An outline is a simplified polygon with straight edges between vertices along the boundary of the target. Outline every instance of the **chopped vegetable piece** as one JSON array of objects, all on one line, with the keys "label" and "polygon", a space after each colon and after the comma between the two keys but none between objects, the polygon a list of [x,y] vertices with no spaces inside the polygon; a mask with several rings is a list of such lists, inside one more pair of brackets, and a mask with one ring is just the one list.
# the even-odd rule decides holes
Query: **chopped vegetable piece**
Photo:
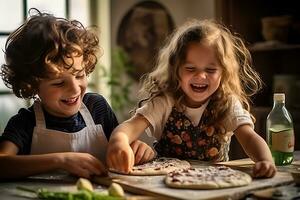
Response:
[{"label": "chopped vegetable piece", "polygon": [[108,189],[109,195],[116,197],[124,197],[124,191],[122,187],[120,187],[122,186],[116,183],[112,183]]},{"label": "chopped vegetable piece", "polygon": [[76,184],[78,190],[86,190],[92,192],[94,191],[92,183],[87,179],[83,178],[79,178]]}]

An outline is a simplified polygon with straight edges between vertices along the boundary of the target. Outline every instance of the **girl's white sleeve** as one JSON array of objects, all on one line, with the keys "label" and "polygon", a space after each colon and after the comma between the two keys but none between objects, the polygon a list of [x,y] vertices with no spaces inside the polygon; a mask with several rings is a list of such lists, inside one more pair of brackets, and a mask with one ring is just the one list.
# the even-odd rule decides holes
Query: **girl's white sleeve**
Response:
[{"label": "girl's white sleeve", "polygon": [[224,124],[225,124],[227,130],[230,131],[234,131],[240,126],[246,124],[250,125],[253,129],[254,128],[254,124],[252,120],[249,112],[243,108],[242,104],[236,99],[234,99],[232,107],[230,111],[230,113],[226,119]]},{"label": "girl's white sleeve", "polygon": [[160,97],[156,97],[150,102],[148,102],[144,105],[136,110],[136,113],[143,115],[149,122],[151,124],[147,130],[146,128],[146,133],[150,136],[152,136],[159,140],[168,117],[171,112],[173,104],[171,99],[169,98],[171,97],[163,96],[158,96]]}]

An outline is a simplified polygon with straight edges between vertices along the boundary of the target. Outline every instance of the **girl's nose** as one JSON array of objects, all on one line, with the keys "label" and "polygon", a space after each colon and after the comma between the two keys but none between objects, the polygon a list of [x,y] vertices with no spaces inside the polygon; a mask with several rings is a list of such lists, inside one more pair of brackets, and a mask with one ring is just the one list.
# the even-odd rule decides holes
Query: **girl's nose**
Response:
[{"label": "girl's nose", "polygon": [[196,76],[197,78],[206,79],[207,75],[206,72],[202,71],[200,71],[196,73]]}]

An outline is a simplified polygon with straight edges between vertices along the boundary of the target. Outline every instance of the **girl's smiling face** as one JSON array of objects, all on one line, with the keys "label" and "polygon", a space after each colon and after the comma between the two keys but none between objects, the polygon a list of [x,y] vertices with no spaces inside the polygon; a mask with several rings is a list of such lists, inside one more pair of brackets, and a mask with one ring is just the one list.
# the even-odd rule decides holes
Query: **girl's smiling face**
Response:
[{"label": "girl's smiling face", "polygon": [[[87,87],[87,79],[86,74],[83,68],[83,60],[82,56],[80,57],[73,57],[74,63],[72,67],[63,71],[56,76],[41,80],[38,91],[38,95],[41,100],[41,104],[46,111],[52,115],[59,117],[69,117],[75,114],[79,111],[80,106]],[[76,70],[75,74],[72,72]]]},{"label": "girl's smiling face", "polygon": [[179,83],[181,88],[185,94],[185,102],[186,106],[191,107],[198,107],[202,105],[218,88],[220,84],[222,72],[222,68],[219,64],[215,54],[212,48],[203,45],[199,43],[194,42],[188,45],[187,49],[185,62],[180,66],[179,73],[180,79]]}]

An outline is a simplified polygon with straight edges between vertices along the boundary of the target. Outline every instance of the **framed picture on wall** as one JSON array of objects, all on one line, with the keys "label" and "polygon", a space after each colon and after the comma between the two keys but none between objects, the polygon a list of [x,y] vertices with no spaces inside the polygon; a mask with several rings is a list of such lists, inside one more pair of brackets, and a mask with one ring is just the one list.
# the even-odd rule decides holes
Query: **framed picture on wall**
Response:
[{"label": "framed picture on wall", "polygon": [[122,48],[128,54],[129,60],[129,64],[133,65],[133,70],[129,72],[133,79],[139,80],[142,75],[150,71],[154,64],[157,52],[159,48],[163,43],[167,36],[170,34],[174,27],[174,23],[172,18],[167,9],[162,5],[158,2],[152,1],[143,1],[134,5],[125,15],[121,21],[118,31],[117,38],[117,45]]}]

